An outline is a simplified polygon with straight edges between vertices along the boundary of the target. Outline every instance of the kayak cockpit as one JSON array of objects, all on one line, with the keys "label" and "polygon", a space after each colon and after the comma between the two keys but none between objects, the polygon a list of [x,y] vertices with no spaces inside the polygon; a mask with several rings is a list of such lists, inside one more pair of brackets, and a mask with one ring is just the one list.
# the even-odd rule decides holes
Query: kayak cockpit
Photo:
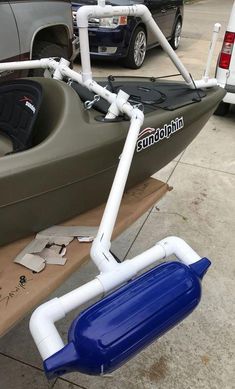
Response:
[{"label": "kayak cockpit", "polygon": [[26,149],[32,147],[32,143],[34,126],[41,103],[42,99],[42,88],[40,84],[32,80],[15,80],[8,82],[0,83],[0,116],[1,142],[0,155],[7,155],[7,154],[25,150]]},{"label": "kayak cockpit", "polygon": [[[29,78],[8,81],[0,84],[0,157],[18,154],[18,153],[32,148],[40,144],[53,134],[59,131],[64,124],[72,126],[71,119],[71,112],[68,107],[76,97],[68,86],[64,88],[65,83],[56,82],[49,79],[39,78],[30,79]],[[77,104],[79,107],[79,99],[77,99]]]},{"label": "kayak cockpit", "polygon": [[[71,99],[71,95],[65,96],[66,92],[66,88],[61,88],[60,82],[42,82],[46,79],[34,78],[36,79],[22,79],[5,82],[0,85],[0,100],[1,104],[0,119],[0,157],[16,153],[27,150],[40,144],[60,127],[62,120],[67,125],[74,126],[72,122],[73,118],[69,118],[66,110],[66,106],[62,102],[66,99]],[[111,77],[110,76],[106,79],[99,80],[100,85],[105,86],[108,90],[116,94],[121,89],[130,95],[129,103],[141,107],[145,114],[153,113],[160,108],[167,111],[173,111],[188,105],[193,104],[198,102],[206,96],[206,91],[199,89],[191,89],[185,83],[153,78],[139,78]],[[109,104],[104,98],[95,99],[95,94],[80,84],[73,82],[71,86],[76,93],[78,98],[77,103],[85,113],[87,103],[92,109],[95,121],[106,121],[105,117],[109,108]],[[118,122],[126,119],[124,115],[120,115],[111,121]]]}]

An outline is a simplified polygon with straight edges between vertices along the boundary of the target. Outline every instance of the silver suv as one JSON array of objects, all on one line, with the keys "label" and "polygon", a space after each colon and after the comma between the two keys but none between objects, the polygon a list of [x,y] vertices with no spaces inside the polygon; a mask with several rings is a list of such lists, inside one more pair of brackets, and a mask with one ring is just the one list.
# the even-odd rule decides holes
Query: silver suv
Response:
[{"label": "silver suv", "polygon": [[[70,1],[62,0],[31,0],[25,1],[17,0],[0,2],[0,62],[31,59],[37,59],[45,57],[63,57],[69,59],[73,58],[73,30],[71,10],[71,5]],[[0,80],[27,74],[11,74],[11,72],[5,72],[0,74]],[[31,71],[31,75],[40,75],[40,70]]]}]

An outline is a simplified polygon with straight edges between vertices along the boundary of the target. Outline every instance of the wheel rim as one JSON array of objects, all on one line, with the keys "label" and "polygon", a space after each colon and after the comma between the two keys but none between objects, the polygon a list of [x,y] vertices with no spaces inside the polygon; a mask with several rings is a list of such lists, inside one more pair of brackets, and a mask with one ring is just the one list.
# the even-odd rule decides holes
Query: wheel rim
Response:
[{"label": "wheel rim", "polygon": [[177,48],[179,45],[181,38],[181,30],[182,28],[181,23],[182,22],[178,21],[176,26],[175,29],[174,42],[174,46]]},{"label": "wheel rim", "polygon": [[144,60],[146,52],[146,36],[144,32],[145,31],[139,31],[136,37],[134,47],[134,61],[137,67],[141,66]]}]

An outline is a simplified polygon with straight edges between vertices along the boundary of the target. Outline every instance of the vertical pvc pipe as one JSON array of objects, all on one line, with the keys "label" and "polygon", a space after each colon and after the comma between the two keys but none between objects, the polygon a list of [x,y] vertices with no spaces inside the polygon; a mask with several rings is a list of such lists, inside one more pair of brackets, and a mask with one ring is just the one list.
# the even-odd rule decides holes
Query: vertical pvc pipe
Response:
[{"label": "vertical pvc pipe", "polygon": [[221,26],[218,22],[214,26],[212,36],[212,38],[209,51],[208,56],[207,62],[203,78],[206,82],[209,80],[209,74],[212,60],[216,43],[218,38],[218,36]]},{"label": "vertical pvc pipe", "polygon": [[[96,239],[101,241],[103,246],[109,248],[112,234],[113,230],[115,224],[121,201],[125,187],[130,168],[134,153],[139,132],[142,125],[144,116],[143,116],[142,112],[137,109],[133,109],[133,115],[125,144],[123,150],[121,158],[116,173],[110,193],[100,225],[98,234]],[[92,259],[94,253],[92,251]]]},{"label": "vertical pvc pipe", "polygon": [[90,53],[89,44],[88,31],[88,27],[79,27],[80,50],[80,51],[82,70],[82,78],[84,83],[88,80],[92,80],[92,75],[90,57],[89,51]]}]

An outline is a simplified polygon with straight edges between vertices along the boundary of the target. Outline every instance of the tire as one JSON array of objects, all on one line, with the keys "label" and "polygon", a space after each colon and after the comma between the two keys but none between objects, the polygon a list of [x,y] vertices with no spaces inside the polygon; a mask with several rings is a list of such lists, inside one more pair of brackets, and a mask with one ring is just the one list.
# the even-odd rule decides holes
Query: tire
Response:
[{"label": "tire", "polygon": [[[37,42],[34,47],[33,52],[32,59],[38,59],[51,57],[55,57],[68,59],[68,53],[65,47],[60,46],[51,42],[41,41],[42,42]],[[42,77],[44,74],[44,69],[35,69],[30,71],[30,76],[38,77]]]},{"label": "tire", "polygon": [[174,50],[176,50],[179,46],[181,38],[182,24],[182,23],[181,19],[178,18],[175,24],[172,36],[170,42],[171,45]]},{"label": "tire", "polygon": [[230,105],[229,103],[221,102],[220,103],[214,113],[214,115],[220,116],[224,116],[228,113]]},{"label": "tire", "polygon": [[143,64],[145,58],[147,45],[147,38],[146,33],[143,27],[137,27],[132,36],[129,48],[128,56],[125,58],[124,63],[125,66],[132,69],[139,69]]}]

